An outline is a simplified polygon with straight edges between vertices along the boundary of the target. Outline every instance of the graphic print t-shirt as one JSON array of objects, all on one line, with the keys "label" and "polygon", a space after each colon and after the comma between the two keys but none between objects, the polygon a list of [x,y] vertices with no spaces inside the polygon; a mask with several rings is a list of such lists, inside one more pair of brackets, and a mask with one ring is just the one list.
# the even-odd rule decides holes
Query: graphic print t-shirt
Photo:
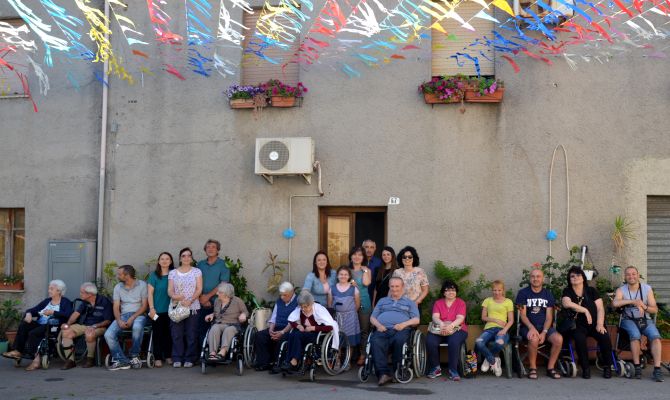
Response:
[{"label": "graphic print t-shirt", "polygon": [[530,322],[536,327],[542,327],[546,319],[547,308],[553,308],[555,304],[555,300],[550,291],[544,288],[538,293],[533,292],[530,287],[526,287],[518,292],[516,299],[516,304],[522,306],[526,306],[526,315]]}]

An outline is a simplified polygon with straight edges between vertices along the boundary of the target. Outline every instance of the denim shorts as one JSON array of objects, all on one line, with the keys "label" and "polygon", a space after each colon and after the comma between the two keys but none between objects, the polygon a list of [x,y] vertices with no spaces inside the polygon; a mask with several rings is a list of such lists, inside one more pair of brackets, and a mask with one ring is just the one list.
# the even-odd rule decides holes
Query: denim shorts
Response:
[{"label": "denim shorts", "polygon": [[[622,319],[620,326],[623,329],[627,332],[631,340],[641,340],[641,334],[637,326],[633,320],[629,319]],[[642,334],[647,337],[649,341],[661,338],[659,331],[655,325],[653,320],[647,318],[647,327],[643,330]]]}]

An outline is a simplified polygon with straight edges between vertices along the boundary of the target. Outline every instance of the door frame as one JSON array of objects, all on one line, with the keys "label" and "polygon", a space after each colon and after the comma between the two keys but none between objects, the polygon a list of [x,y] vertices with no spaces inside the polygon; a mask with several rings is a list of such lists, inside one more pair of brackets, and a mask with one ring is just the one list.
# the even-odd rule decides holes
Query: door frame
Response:
[{"label": "door frame", "polygon": [[350,218],[350,228],[349,237],[355,239],[356,213],[373,212],[384,212],[384,243],[380,244],[376,244],[380,247],[386,244],[388,237],[388,206],[319,206],[319,248],[324,251],[327,251],[327,221],[329,216],[348,217]]}]

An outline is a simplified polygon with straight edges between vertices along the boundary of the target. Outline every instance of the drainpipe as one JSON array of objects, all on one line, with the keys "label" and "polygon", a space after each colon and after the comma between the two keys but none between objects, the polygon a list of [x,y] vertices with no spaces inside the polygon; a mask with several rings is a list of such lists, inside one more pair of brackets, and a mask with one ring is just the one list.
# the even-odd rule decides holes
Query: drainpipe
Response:
[{"label": "drainpipe", "polygon": [[[289,228],[292,229],[292,202],[293,198],[319,197],[323,197],[324,193],[322,189],[321,170],[320,162],[315,160],[313,167],[318,173],[318,190],[319,194],[307,195],[291,195],[289,198]],[[288,272],[288,281],[291,282],[291,257],[292,243],[292,239],[288,239],[288,262],[287,266]]]},{"label": "drainpipe", "polygon": [[[106,163],[107,122],[108,114],[108,85],[103,83],[102,88],[101,138],[100,151],[99,188],[97,236],[97,251],[96,274],[96,279],[102,279],[103,251],[103,247],[105,191]],[[109,36],[108,32],[109,28],[110,7],[108,1],[104,1],[104,5],[105,23],[107,27],[104,40],[109,41]],[[107,57],[104,61],[103,72],[103,80],[108,77],[109,65]]]}]

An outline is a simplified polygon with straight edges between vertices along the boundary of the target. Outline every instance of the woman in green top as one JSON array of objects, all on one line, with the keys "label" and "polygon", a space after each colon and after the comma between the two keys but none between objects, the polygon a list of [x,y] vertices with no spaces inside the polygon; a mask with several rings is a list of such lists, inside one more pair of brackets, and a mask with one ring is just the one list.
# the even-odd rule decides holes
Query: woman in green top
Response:
[{"label": "woman in green top", "polygon": [[170,327],[170,320],[168,316],[168,308],[170,303],[170,299],[168,293],[168,272],[174,268],[173,256],[168,252],[162,252],[159,256],[155,271],[151,272],[148,279],[148,301],[150,310],[149,315],[151,321],[154,338],[154,354],[156,358],[155,367],[160,368],[164,360],[171,365],[172,341]]},{"label": "woman in green top", "polygon": [[349,267],[352,272],[353,280],[360,293],[360,307],[358,311],[359,322],[361,337],[361,341],[359,345],[359,357],[356,365],[363,365],[365,358],[365,349],[369,332],[370,321],[370,317],[372,309],[371,305],[371,301],[367,287],[370,285],[372,279],[370,270],[367,266],[367,259],[365,251],[359,246],[354,246],[349,254]]}]

